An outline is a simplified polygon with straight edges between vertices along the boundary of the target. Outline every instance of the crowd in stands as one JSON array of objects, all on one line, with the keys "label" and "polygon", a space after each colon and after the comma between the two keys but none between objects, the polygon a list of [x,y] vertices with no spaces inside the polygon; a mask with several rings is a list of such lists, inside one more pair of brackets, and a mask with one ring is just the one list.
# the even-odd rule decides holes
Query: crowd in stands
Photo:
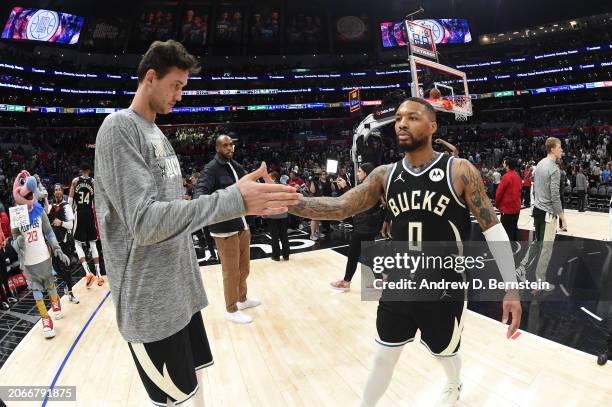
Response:
[{"label": "crowd in stands", "polygon": [[[292,170],[295,176],[307,182],[324,171],[327,159],[338,159],[341,172],[352,174],[353,165],[349,155],[352,142],[351,121],[346,119],[333,120],[220,124],[172,127],[162,127],[175,149],[180,160],[187,188],[192,174],[199,172],[214,156],[214,140],[218,134],[227,134],[237,140],[234,158],[250,171],[264,161],[285,180]],[[11,206],[10,190],[15,175],[23,168],[39,175],[48,188],[57,182],[68,185],[71,179],[78,174],[78,168],[82,162],[93,163],[97,128],[18,129],[0,129],[0,200],[6,205]],[[567,126],[567,134],[562,137],[564,152],[563,165],[571,184],[569,191],[576,186],[575,175],[579,167],[588,179],[590,192],[607,193],[606,187],[612,186],[611,176],[612,146],[609,123],[610,112],[581,112],[580,108],[560,107],[553,113],[524,118],[527,123]],[[441,126],[437,136],[458,147],[460,157],[467,159],[481,169],[486,184],[495,183],[495,172],[501,172],[501,165],[505,157],[518,157],[522,174],[527,163],[534,163],[545,156],[544,141],[549,134],[530,134],[530,128],[517,125],[500,127],[480,125],[459,125]],[[382,131],[380,163],[388,163],[399,159],[400,155],[396,146],[392,125]]]}]

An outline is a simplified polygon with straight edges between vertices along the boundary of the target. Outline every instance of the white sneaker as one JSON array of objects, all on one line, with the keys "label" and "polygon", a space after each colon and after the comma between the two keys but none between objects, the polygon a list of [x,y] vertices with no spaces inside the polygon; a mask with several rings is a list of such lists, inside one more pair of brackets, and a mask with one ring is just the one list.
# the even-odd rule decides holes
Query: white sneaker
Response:
[{"label": "white sneaker", "polygon": [[252,317],[246,314],[241,313],[240,311],[235,311],[237,312],[229,313],[231,312],[226,312],[226,319],[232,322],[239,324],[247,324],[253,321]]},{"label": "white sneaker", "polygon": [[68,297],[70,302],[75,304],[79,304],[80,301],[78,299],[72,292],[69,292]]},{"label": "white sneaker", "polygon": [[447,384],[440,397],[438,401],[435,405],[437,407],[454,407],[459,398],[462,387],[462,383],[447,383]]},{"label": "white sneaker", "polygon": [[315,241],[317,241],[319,238],[315,235],[311,235],[310,238],[310,240]]},{"label": "white sneaker", "polygon": [[252,299],[246,298],[248,299],[244,302],[237,302],[237,306],[239,310],[243,310],[249,308],[256,307],[260,305],[261,305],[261,301],[256,299],[250,298]]}]

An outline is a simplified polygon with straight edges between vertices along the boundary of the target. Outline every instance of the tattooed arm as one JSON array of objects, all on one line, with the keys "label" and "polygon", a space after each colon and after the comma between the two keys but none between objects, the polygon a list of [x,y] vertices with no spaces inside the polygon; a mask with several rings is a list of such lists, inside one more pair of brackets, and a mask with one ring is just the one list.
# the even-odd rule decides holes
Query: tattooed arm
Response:
[{"label": "tattooed arm", "polygon": [[310,219],[327,220],[341,220],[369,209],[377,203],[384,192],[384,187],[388,171],[391,166],[388,165],[378,167],[369,175],[365,179],[363,183],[340,196],[335,198],[329,197],[303,198],[297,205],[289,207],[289,213],[302,217]]},{"label": "tattooed arm", "polygon": [[455,158],[453,161],[453,183],[457,192],[466,202],[469,209],[477,220],[482,230],[485,231],[499,222],[494,209],[485,191],[485,186],[479,171],[468,160]]}]

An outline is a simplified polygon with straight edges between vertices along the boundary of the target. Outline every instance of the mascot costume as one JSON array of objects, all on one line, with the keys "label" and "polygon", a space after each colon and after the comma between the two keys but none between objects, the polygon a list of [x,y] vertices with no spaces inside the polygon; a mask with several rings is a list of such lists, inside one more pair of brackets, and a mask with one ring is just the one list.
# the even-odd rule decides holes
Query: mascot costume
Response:
[{"label": "mascot costume", "polygon": [[38,309],[42,319],[44,338],[51,338],[55,336],[55,331],[53,327],[53,322],[47,311],[43,298],[43,292],[47,290],[52,306],[54,318],[58,319],[62,317],[60,299],[56,290],[54,278],[52,274],[52,263],[47,242],[51,246],[54,256],[68,266],[70,259],[62,252],[43,207],[37,201],[37,180],[24,170],[16,178],[13,187],[13,194],[16,205],[26,205],[28,211],[29,225],[12,228],[13,245],[19,256],[20,265],[24,272],[29,287],[32,291]]}]

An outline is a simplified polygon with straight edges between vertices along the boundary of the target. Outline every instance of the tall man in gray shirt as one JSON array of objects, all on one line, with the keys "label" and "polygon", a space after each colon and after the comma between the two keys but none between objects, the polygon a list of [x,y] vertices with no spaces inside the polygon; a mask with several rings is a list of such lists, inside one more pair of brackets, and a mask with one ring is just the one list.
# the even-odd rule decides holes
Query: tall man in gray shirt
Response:
[{"label": "tall man in gray shirt", "polygon": [[528,265],[539,253],[539,257],[536,268],[536,280],[546,281],[546,273],[551,256],[556,233],[556,227],[559,217],[565,226],[567,224],[561,203],[560,186],[560,179],[561,175],[559,167],[556,162],[561,159],[563,152],[560,139],[553,137],[549,137],[544,144],[548,155],[539,161],[535,169],[533,178],[534,198],[533,216],[535,229],[535,239],[537,243],[531,245],[526,255],[516,270],[517,276],[522,281],[526,281],[526,269]]},{"label": "tall man in gray shirt", "polygon": [[154,41],[138,66],[138,88],[130,108],[109,115],[100,127],[96,141],[95,168],[98,189],[95,198],[102,245],[107,258],[106,267],[119,330],[127,342],[148,395],[155,405],[204,406],[201,384],[201,369],[212,364],[212,358],[200,310],[208,305],[191,237],[192,233],[206,225],[249,214],[262,215],[281,213],[302,198],[292,187],[255,182],[262,177],[271,183],[263,163],[258,171],[248,174],[233,186],[191,201],[183,200],[182,177],[180,166],[172,146],[155,123],[156,114],[168,114],[179,100],[189,75],[200,71],[197,62],[180,43],[170,40],[166,42]]}]

